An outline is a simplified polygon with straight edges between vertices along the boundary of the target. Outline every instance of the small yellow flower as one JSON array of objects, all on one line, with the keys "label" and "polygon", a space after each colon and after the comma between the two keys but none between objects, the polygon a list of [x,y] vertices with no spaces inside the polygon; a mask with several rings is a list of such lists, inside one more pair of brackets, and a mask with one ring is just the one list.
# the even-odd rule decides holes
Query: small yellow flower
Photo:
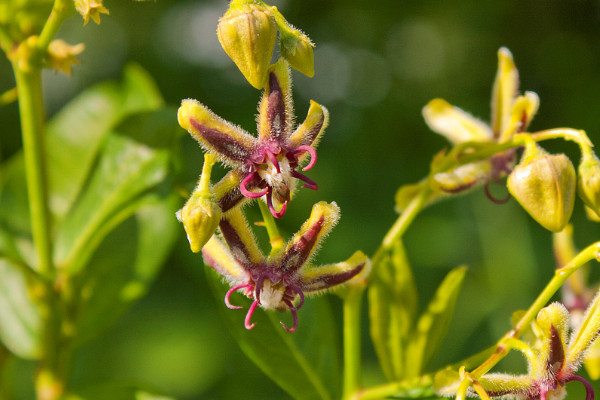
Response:
[{"label": "small yellow flower", "polygon": [[77,65],[81,61],[76,57],[85,50],[85,45],[82,43],[75,45],[71,45],[60,39],[58,39],[51,42],[48,48],[47,63],[55,72],[61,71],[67,75],[71,75],[73,65]]},{"label": "small yellow flower", "polygon": [[91,17],[96,24],[100,24],[100,14],[109,14],[109,10],[105,8],[101,0],[75,0],[75,6],[78,12],[83,16],[84,20],[84,25],[86,25]]}]

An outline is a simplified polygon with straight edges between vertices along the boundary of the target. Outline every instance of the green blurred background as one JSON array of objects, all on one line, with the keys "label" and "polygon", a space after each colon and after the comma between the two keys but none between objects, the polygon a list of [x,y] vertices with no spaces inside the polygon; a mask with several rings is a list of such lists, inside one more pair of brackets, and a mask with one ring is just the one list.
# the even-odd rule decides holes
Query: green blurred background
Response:
[{"label": "green blurred background", "polygon": [[[311,205],[320,200],[336,201],[342,209],[342,219],[321,250],[317,263],[343,260],[358,248],[372,255],[395,217],[393,196],[400,185],[417,181],[427,173],[431,157],[448,143],[426,128],[420,109],[431,99],[439,96],[485,120],[490,120],[489,102],[499,46],[511,49],[521,76],[521,89],[537,92],[542,104],[530,130],[569,126],[586,130],[593,142],[600,143],[599,99],[600,95],[600,2],[596,0],[395,1],[321,0],[273,1],[291,23],[305,31],[315,43],[315,78],[309,79],[294,71],[296,112],[300,122],[306,114],[310,98],[329,107],[331,122],[320,145],[317,167],[306,174],[320,184],[319,192],[301,190],[280,225],[284,233],[291,235],[308,215]],[[177,245],[150,293],[100,337],[79,350],[72,381],[75,388],[112,381],[140,383],[181,399],[286,398],[285,394],[245,358],[233,340],[218,312],[225,305],[214,298],[208,287],[201,257],[190,252],[183,229]],[[418,218],[404,238],[419,287],[421,304],[425,305],[446,272],[460,263],[470,267],[451,330],[431,370],[488,347],[508,329],[511,312],[528,307],[553,273],[551,235],[533,222],[514,200],[501,206],[490,203],[479,189],[472,193],[431,207]],[[102,16],[102,24],[83,27],[81,18],[72,17],[65,23],[58,36],[72,43],[85,42],[86,49],[71,78],[45,71],[43,80],[49,117],[82,89],[104,79],[119,79],[124,64],[138,62],[153,75],[168,103],[175,106],[184,98],[196,98],[224,118],[255,133],[254,117],[260,93],[248,85],[217,43],[216,22],[228,6],[225,0],[158,0],[152,1],[104,0],[111,16]],[[5,160],[21,147],[16,104],[0,108],[0,156]],[[186,136],[183,145],[186,163],[183,181],[191,189],[201,170],[202,154],[196,142]],[[587,220],[579,200],[573,218],[577,243],[581,248],[599,239],[597,226]],[[382,377],[368,339],[368,319],[364,313],[364,369],[367,383],[381,382]],[[0,91],[15,86],[7,60],[0,60]],[[554,143],[546,148],[552,151],[566,151],[575,163],[579,156],[573,144]],[[12,363],[16,376],[30,380],[32,364]],[[503,366],[523,369],[524,361],[513,356]],[[329,299],[339,316],[341,303],[331,295]],[[499,198],[505,196],[505,187],[492,187]],[[579,385],[570,385],[575,399]]]}]

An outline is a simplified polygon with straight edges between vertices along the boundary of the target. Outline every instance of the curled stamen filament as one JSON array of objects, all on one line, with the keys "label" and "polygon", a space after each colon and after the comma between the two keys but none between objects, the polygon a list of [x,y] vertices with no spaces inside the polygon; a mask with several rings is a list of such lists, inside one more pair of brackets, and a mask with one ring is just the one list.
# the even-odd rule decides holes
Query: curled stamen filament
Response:
[{"label": "curled stamen filament", "polygon": [[316,162],[317,158],[317,154],[315,149],[310,146],[306,145],[302,145],[293,150],[293,153],[309,152],[311,158],[309,164],[305,166],[302,170],[302,171],[306,171],[312,168]]},{"label": "curled stamen filament", "polygon": [[225,302],[226,306],[230,309],[240,309],[244,307],[232,305],[230,302],[230,298],[233,293],[238,290],[243,288],[248,289],[246,290],[251,289],[251,285],[249,284],[242,284],[235,286],[228,290],[225,296]]},{"label": "curled stamen filament", "polygon": [[490,183],[489,182],[485,184],[484,189],[485,194],[488,199],[494,203],[500,205],[504,204],[509,201],[511,196],[509,192],[506,197],[502,199],[499,199],[493,196],[490,191],[489,188]]},{"label": "curled stamen filament", "polygon": [[251,198],[259,198],[268,193],[268,188],[265,188],[263,191],[259,192],[253,192],[247,189],[247,185],[257,174],[256,172],[252,172],[247,175],[241,182],[239,188],[240,188],[240,192],[246,197]]},{"label": "curled stamen filament", "polygon": [[294,311],[299,309],[303,306],[305,298],[302,290],[295,286],[291,285],[287,287],[299,295],[300,299],[299,303],[297,306],[293,306],[290,301],[289,308],[290,310]]},{"label": "curled stamen filament", "polygon": [[265,153],[267,157],[275,167],[277,172],[277,173],[281,173],[280,165],[279,162],[276,157],[271,151],[267,150],[265,150]]},{"label": "curled stamen filament", "polygon": [[275,209],[273,205],[272,198],[272,188],[270,187],[268,188],[267,199],[267,204],[270,211],[272,215],[276,218],[281,218],[285,213],[287,206],[287,201],[284,202],[280,211],[278,213]]},{"label": "curled stamen filament", "polygon": [[590,383],[585,379],[579,376],[575,375],[570,378],[566,381],[569,382],[575,380],[581,382],[585,387],[586,391],[586,395],[585,400],[594,400],[594,395],[595,397],[594,391]]},{"label": "curled stamen filament", "polygon": [[251,318],[255,310],[259,303],[255,300],[250,307],[246,315],[244,324],[246,329],[249,330],[254,328],[255,324],[253,322],[251,325]]},{"label": "curled stamen filament", "polygon": [[288,305],[288,308],[292,314],[293,318],[293,324],[292,328],[288,328],[281,320],[280,323],[287,332],[293,332],[296,330],[298,323],[296,308],[294,308],[290,300],[285,300],[286,305]]},{"label": "curled stamen filament", "polygon": [[303,185],[303,188],[308,188],[314,190],[318,190],[318,185],[314,181],[302,174],[294,170],[294,171],[291,172],[291,175],[297,179],[307,183],[307,184]]}]

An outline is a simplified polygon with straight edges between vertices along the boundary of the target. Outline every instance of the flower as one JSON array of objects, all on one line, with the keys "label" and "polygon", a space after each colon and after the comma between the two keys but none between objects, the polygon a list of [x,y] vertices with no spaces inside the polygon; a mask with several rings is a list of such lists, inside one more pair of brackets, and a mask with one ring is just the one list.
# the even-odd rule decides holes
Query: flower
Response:
[{"label": "flower", "polygon": [[[368,259],[360,250],[345,262],[316,267],[309,264],[322,239],[328,234],[339,219],[339,208],[336,203],[320,202],[314,205],[309,218],[281,251],[266,257],[260,251],[252,233],[240,209],[236,208],[225,214],[220,223],[220,237],[214,236],[204,247],[202,251],[205,262],[226,279],[231,286],[225,297],[225,303],[229,309],[243,308],[231,304],[230,297],[235,291],[240,291],[253,300],[245,319],[245,328],[252,329],[251,317],[257,306],[280,311],[290,310],[293,317],[293,325],[290,329],[282,323],[283,327],[291,333],[297,326],[297,310],[303,306],[305,294],[321,292],[347,282],[369,267]],[[298,304],[294,303],[299,298]]]},{"label": "flower", "polygon": [[77,11],[81,14],[84,19],[84,25],[88,24],[90,17],[96,24],[100,24],[100,14],[109,14],[109,9],[105,8],[101,0],[75,0],[75,6]]},{"label": "flower", "polygon": [[76,57],[85,50],[85,46],[82,42],[76,45],[71,45],[60,39],[51,41],[48,48],[47,61],[48,65],[56,72],[60,70],[67,75],[71,75],[73,65],[79,64],[79,59]]},{"label": "flower", "polygon": [[[583,383],[586,389],[586,400],[592,400],[594,396],[593,388],[585,379],[575,374],[579,368],[586,353],[600,332],[600,300],[597,295],[595,299],[587,310],[582,322],[574,333],[569,338],[569,311],[560,303],[553,303],[541,310],[532,326],[537,338],[533,346],[516,339],[512,340],[513,348],[517,348],[526,356],[529,366],[527,375],[515,375],[499,373],[484,374],[477,382],[490,397],[526,399],[557,400],[565,398],[566,394],[565,385],[575,380]],[[437,391],[445,396],[455,394],[461,380],[460,373],[451,371],[445,371],[436,376]],[[468,394],[473,396],[477,395],[474,389],[469,388]]]},{"label": "flower", "polygon": [[221,119],[198,101],[190,99],[183,100],[178,112],[178,123],[191,134],[201,145],[207,151],[215,154],[221,162],[234,169],[213,189],[224,213],[245,198],[251,199],[264,197],[273,216],[279,218],[284,215],[297,179],[306,183],[303,187],[318,190],[317,184],[297,170],[307,161],[310,155],[310,161],[301,171],[306,171],[313,167],[316,161],[316,145],[328,123],[328,113],[326,108],[312,101],[305,121],[293,131],[293,104],[291,96],[291,81],[288,63],[283,59],[270,67],[268,84],[259,106],[258,125],[258,138],[238,127]]},{"label": "flower", "polygon": [[[493,143],[501,143],[509,140],[517,133],[525,131],[537,111],[539,104],[539,97],[534,92],[527,92],[523,95],[517,97],[519,81],[518,72],[516,68],[510,51],[502,47],[498,52],[499,65],[493,89],[492,100],[492,120],[490,126],[460,109],[451,105],[442,99],[435,99],[429,102],[423,109],[423,114],[426,122],[431,129],[447,138],[455,146],[463,146],[467,148],[470,144]],[[448,172],[442,172],[435,174],[433,178],[443,192],[450,193],[457,193],[471,188],[478,184],[486,184],[486,194],[493,200],[489,194],[487,184],[491,181],[495,181],[510,173],[515,161],[515,150],[511,149],[497,154],[488,159],[463,165]]]}]

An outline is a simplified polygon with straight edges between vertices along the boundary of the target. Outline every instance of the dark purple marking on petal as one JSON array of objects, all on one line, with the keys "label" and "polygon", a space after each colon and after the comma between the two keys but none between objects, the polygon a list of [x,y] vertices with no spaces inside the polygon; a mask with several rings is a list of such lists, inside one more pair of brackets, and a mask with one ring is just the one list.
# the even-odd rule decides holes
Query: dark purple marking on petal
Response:
[{"label": "dark purple marking on petal", "polygon": [[246,270],[251,271],[253,267],[251,260],[250,255],[246,246],[235,229],[227,219],[223,218],[220,222],[219,226],[223,236],[229,247],[232,255],[235,260],[243,266]]},{"label": "dark purple marking on petal", "polygon": [[208,127],[198,122],[192,118],[190,118],[190,123],[208,145],[226,157],[239,162],[243,162],[247,160],[251,154],[253,149],[249,148],[243,143],[241,143],[231,136],[216,129]]},{"label": "dark purple marking on petal", "polygon": [[510,193],[507,193],[506,197],[502,199],[495,198],[491,193],[489,189],[490,182],[487,182],[484,186],[484,192],[487,198],[494,203],[500,205],[507,203],[510,199],[511,196]]},{"label": "dark purple marking on petal", "polygon": [[271,138],[280,141],[282,135],[286,130],[286,117],[284,97],[276,75],[271,72],[269,79],[269,91],[267,103],[267,118],[269,130],[269,135]]},{"label": "dark purple marking on petal", "polygon": [[[319,234],[323,228],[325,218],[322,214],[319,219],[311,225],[308,228],[304,234],[297,239],[293,239],[293,240],[280,261],[280,268],[281,268],[287,271],[296,271],[304,264],[317,243]],[[293,265],[289,264],[293,261]]]},{"label": "dark purple marking on petal", "polygon": [[550,349],[546,369],[554,375],[558,373],[562,370],[565,360],[565,352],[562,340],[556,328],[551,324],[550,345]]},{"label": "dark purple marking on petal", "polygon": [[233,293],[238,290],[243,288],[247,289],[253,287],[249,284],[245,283],[246,284],[242,284],[235,286],[228,290],[225,296],[225,302],[226,306],[230,309],[240,309],[244,307],[239,306],[235,306],[230,303],[230,298]]},{"label": "dark purple marking on petal", "polygon": [[249,330],[253,329],[255,325],[253,322],[251,325],[251,319],[253,314],[255,310],[259,303],[255,300],[250,307],[246,315],[244,324],[246,329]]},{"label": "dark purple marking on petal", "polygon": [[258,192],[254,192],[250,191],[247,187],[248,183],[255,179],[259,177],[258,172],[251,172],[243,179],[239,186],[239,189],[242,195],[249,198],[259,198],[263,196],[267,193],[268,189],[267,187],[262,191]]},{"label": "dark purple marking on petal", "polygon": [[257,304],[261,304],[260,295],[260,291],[261,293],[263,283],[265,278],[264,274],[261,274],[256,281],[255,288],[255,292],[254,296],[256,301],[259,303]]},{"label": "dark purple marking on petal", "polygon": [[310,155],[311,159],[308,165],[305,166],[302,170],[302,171],[306,171],[311,169],[314,165],[315,164],[317,159],[317,155],[316,151],[313,147],[306,145],[302,145],[293,150],[294,155],[295,154],[304,152],[308,152]]},{"label": "dark purple marking on petal", "polygon": [[326,289],[343,283],[349,280],[361,272],[365,265],[364,262],[356,267],[348,271],[339,274],[326,276],[321,277],[313,281],[308,282],[304,282],[301,286],[303,290],[308,291],[313,291]]},{"label": "dark purple marking on petal", "polygon": [[314,181],[302,174],[294,170],[290,174],[295,178],[307,183],[301,187],[314,190],[318,190],[318,186],[315,181]]},{"label": "dark purple marking on petal", "polygon": [[574,380],[581,382],[585,387],[586,391],[586,396],[585,400],[594,400],[595,397],[595,393],[592,386],[587,380],[582,377],[575,375],[573,375],[568,379],[564,382],[570,382]]},{"label": "dark purple marking on petal", "polygon": [[271,187],[267,188],[269,189],[267,195],[267,204],[269,209],[271,213],[274,217],[279,219],[280,218],[284,215],[287,207],[287,201],[284,202],[280,211],[276,211],[273,205],[272,198],[272,189]]},{"label": "dark purple marking on petal", "polygon": [[288,328],[281,320],[280,323],[287,332],[293,332],[296,330],[298,323],[297,313],[297,309],[293,307],[293,305],[290,300],[284,300],[293,317],[293,324],[292,328]]}]

